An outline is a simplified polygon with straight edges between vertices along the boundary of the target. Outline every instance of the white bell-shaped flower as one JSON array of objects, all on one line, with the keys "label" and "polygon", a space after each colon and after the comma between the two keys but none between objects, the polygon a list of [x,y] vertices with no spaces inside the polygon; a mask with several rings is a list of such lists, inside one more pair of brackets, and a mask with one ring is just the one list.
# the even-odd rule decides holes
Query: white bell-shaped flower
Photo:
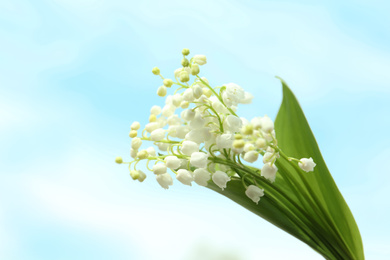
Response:
[{"label": "white bell-shaped flower", "polygon": [[206,128],[196,129],[192,130],[186,134],[185,139],[188,140],[195,142],[199,144],[208,140],[211,138],[210,128],[204,127]]},{"label": "white bell-shaped flower", "polygon": [[154,107],[153,105],[150,111],[151,114],[156,115],[156,116],[160,114],[162,110],[160,106],[155,105]]},{"label": "white bell-shaped flower", "polygon": [[192,86],[193,91],[193,95],[195,99],[199,99],[202,96],[203,92],[202,87],[197,84],[193,85],[195,86]]},{"label": "white bell-shaped flower", "polygon": [[222,149],[228,149],[232,147],[232,144],[234,140],[234,136],[231,134],[224,134],[217,136],[216,140],[216,144],[217,148]]},{"label": "white bell-shaped flower", "polygon": [[140,127],[140,123],[136,121],[132,123],[131,126],[131,130],[138,130]]},{"label": "white bell-shaped flower", "polygon": [[176,132],[177,138],[184,139],[186,135],[186,134],[190,132],[190,128],[187,126],[179,126],[176,130]]},{"label": "white bell-shaped flower", "polygon": [[181,164],[181,160],[175,156],[167,156],[164,160],[166,164],[167,167],[174,170],[179,168]]},{"label": "white bell-shaped flower", "polygon": [[130,152],[130,156],[135,159],[137,156],[138,150],[136,149],[131,148]]},{"label": "white bell-shaped flower", "polygon": [[247,92],[245,92],[244,98],[240,100],[240,102],[238,103],[244,104],[248,104],[252,103],[252,100],[254,97],[251,93]]},{"label": "white bell-shaped flower", "polygon": [[205,55],[194,55],[193,58],[194,63],[198,64],[199,65],[203,65],[207,63],[207,59]]},{"label": "white bell-shaped flower", "polygon": [[206,168],[207,166],[208,159],[208,154],[201,152],[195,152],[191,154],[190,163],[194,166],[200,168]]},{"label": "white bell-shaped flower", "polygon": [[131,144],[131,148],[135,150],[138,150],[142,144],[142,140],[140,138],[136,137],[137,138],[133,138]]},{"label": "white bell-shaped flower", "polygon": [[162,110],[162,112],[163,116],[168,117],[172,116],[173,115],[175,111],[175,107],[172,105],[165,105]]},{"label": "white bell-shaped flower", "polygon": [[251,163],[255,162],[258,158],[259,155],[258,152],[254,151],[248,151],[250,152],[246,152],[243,158],[246,161],[250,163]]},{"label": "white bell-shaped flower", "polygon": [[229,103],[232,105],[236,105],[239,102],[245,98],[245,92],[241,87],[234,83],[227,83],[229,84],[225,84],[226,89],[223,93],[224,102]]},{"label": "white bell-shaped flower", "polygon": [[211,96],[209,99],[213,108],[216,112],[220,114],[224,114],[228,113],[228,110],[226,108],[220,101],[216,96]]},{"label": "white bell-shaped flower", "polygon": [[169,147],[169,144],[167,143],[159,142],[156,144],[160,151],[166,152]]},{"label": "white bell-shaped flower", "polygon": [[199,151],[199,144],[196,143],[192,141],[184,141],[182,144],[181,148],[181,152],[186,155],[189,156],[193,155],[191,154]]},{"label": "white bell-shaped flower", "polygon": [[159,128],[159,124],[156,122],[153,122],[146,124],[145,129],[148,133],[150,133]]},{"label": "white bell-shaped flower", "polygon": [[272,182],[274,182],[276,177],[276,173],[278,169],[277,168],[273,163],[272,166],[270,162],[264,164],[261,170],[261,175]]},{"label": "white bell-shaped flower", "polygon": [[202,118],[201,114],[197,112],[195,115],[195,116],[192,121],[191,121],[189,125],[191,129],[196,129],[203,128],[205,124],[205,120]]},{"label": "white bell-shaped flower", "polygon": [[181,103],[183,100],[183,98],[181,94],[176,94],[174,95],[173,96],[171,102],[174,106],[179,107]]},{"label": "white bell-shaped flower", "polygon": [[261,197],[264,196],[264,190],[254,185],[249,185],[246,190],[245,193],[251,200],[257,204],[260,200]]},{"label": "white bell-shaped flower", "polygon": [[192,110],[194,109],[185,109],[187,110],[183,110],[180,115],[181,115],[181,118],[187,122],[188,122],[194,119],[196,113],[194,113],[196,112]]},{"label": "white bell-shaped flower", "polygon": [[143,182],[146,178],[147,176],[143,171],[139,170],[138,169],[139,174],[138,179],[139,182]]},{"label": "white bell-shaped flower", "polygon": [[206,169],[203,168],[199,168],[194,171],[194,180],[198,185],[203,186],[207,186],[207,182],[210,180],[211,176],[210,172]]},{"label": "white bell-shaped flower", "polygon": [[191,103],[192,102],[195,100],[194,96],[193,89],[189,88],[185,90],[182,96],[184,101],[187,101]]},{"label": "white bell-shaped flower", "polygon": [[271,133],[274,129],[274,124],[272,120],[266,115],[262,118],[261,123],[261,127],[262,131],[263,131],[267,133]]},{"label": "white bell-shaped flower", "polygon": [[162,188],[167,189],[169,188],[169,186],[173,185],[173,180],[170,174],[168,173],[164,173],[162,174],[156,175],[156,179],[158,183],[159,183]]},{"label": "white bell-shaped flower", "polygon": [[264,152],[263,159],[263,163],[271,162],[274,157],[274,153],[272,152],[266,152],[265,154]]},{"label": "white bell-shaped flower", "polygon": [[154,174],[158,175],[163,174],[167,172],[167,166],[163,163],[158,163],[156,164],[152,167],[152,169]]},{"label": "white bell-shaped flower", "polygon": [[220,171],[217,171],[212,175],[212,179],[215,184],[223,190],[226,186],[227,182],[230,181],[230,177],[224,172]]},{"label": "white bell-shaped flower", "polygon": [[192,186],[191,182],[195,179],[194,178],[191,172],[185,169],[179,169],[177,172],[176,179],[182,183],[189,186]]},{"label": "white bell-shaped flower", "polygon": [[168,116],[167,122],[169,126],[175,125],[179,125],[177,126],[181,125],[181,120],[178,115],[173,115],[169,117]]},{"label": "white bell-shaped flower", "polygon": [[232,115],[228,115],[225,120],[225,125],[224,123],[226,130],[227,130],[233,133],[236,132],[238,132],[242,126],[242,122],[240,118],[236,116]]},{"label": "white bell-shaped flower", "polygon": [[316,166],[316,165],[311,157],[309,158],[304,158],[300,159],[299,163],[298,164],[301,169],[307,172],[313,171],[315,166]]},{"label": "white bell-shaped flower", "polygon": [[149,155],[152,156],[156,156],[156,152],[154,147],[148,147],[146,150]]},{"label": "white bell-shaped flower", "polygon": [[253,151],[255,148],[253,144],[251,143],[246,143],[244,146],[244,151],[246,152]]},{"label": "white bell-shaped flower", "polygon": [[155,130],[151,133],[150,138],[153,141],[162,141],[160,140],[164,139],[165,135],[165,130],[160,128],[159,128]]},{"label": "white bell-shaped flower", "polygon": [[251,120],[251,124],[252,124],[254,129],[258,129],[261,128],[262,122],[262,118],[260,117],[255,117]]}]

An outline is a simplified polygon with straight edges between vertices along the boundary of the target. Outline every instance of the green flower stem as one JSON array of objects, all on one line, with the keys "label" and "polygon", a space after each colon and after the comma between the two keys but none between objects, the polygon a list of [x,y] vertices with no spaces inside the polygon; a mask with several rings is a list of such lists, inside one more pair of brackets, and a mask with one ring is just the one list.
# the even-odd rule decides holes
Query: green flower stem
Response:
[{"label": "green flower stem", "polygon": [[[350,251],[345,241],[339,232],[334,223],[328,215],[324,208],[323,208],[316,195],[305,178],[299,174],[300,178],[304,184],[305,188],[307,189],[309,193],[307,197],[311,198],[307,200],[310,204],[311,208],[316,211],[317,216],[321,218],[322,222],[326,225],[328,230],[330,230],[336,240],[344,246],[344,250],[342,251],[347,252],[349,258],[347,259],[351,259],[354,257],[350,253]],[[287,156],[279,149],[278,150],[279,154],[287,161],[288,161],[297,172],[303,172],[296,164],[290,162]],[[288,175],[289,171],[285,170],[284,172],[291,181],[293,181],[296,186],[302,191],[304,191],[303,187],[298,183],[296,181],[293,177]],[[279,164],[278,163],[278,167],[285,168]],[[313,202],[311,199],[315,200],[313,204]]]},{"label": "green flower stem", "polygon": [[[226,165],[238,172],[242,171],[255,177],[263,186],[267,191],[267,197],[273,200],[274,206],[278,208],[285,213],[288,218],[295,223],[300,227],[304,227],[304,231],[321,249],[316,250],[320,253],[330,259],[329,254],[322,250],[325,248],[329,250],[332,256],[340,256],[335,259],[345,259],[345,254],[339,249],[335,248],[324,236],[327,232],[323,229],[321,225],[318,225],[317,221],[307,214],[305,210],[303,209],[288,197],[284,192],[274,185],[270,183],[255,172],[260,171],[256,168],[252,169],[246,166],[242,167],[238,167],[236,163],[225,160],[218,158],[212,158],[214,162]],[[280,204],[288,206],[281,208]],[[316,231],[313,235],[310,231]],[[290,210],[292,209],[297,209],[294,211]],[[285,212],[287,208],[288,212]],[[297,224],[298,221],[300,225]],[[242,173],[239,175],[242,176]]]}]

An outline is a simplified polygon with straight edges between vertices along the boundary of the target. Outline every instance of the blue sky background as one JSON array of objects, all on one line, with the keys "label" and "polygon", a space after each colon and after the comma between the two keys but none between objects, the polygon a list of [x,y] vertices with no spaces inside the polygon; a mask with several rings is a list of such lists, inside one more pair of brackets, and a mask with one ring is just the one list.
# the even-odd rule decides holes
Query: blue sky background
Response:
[{"label": "blue sky background", "polygon": [[359,1],[140,1],[67,0],[39,1],[0,0],[0,259],[229,259],[273,259],[287,259],[294,255],[302,259],[322,259],[310,248],[220,195],[200,187],[184,187],[178,183],[167,191],[159,187],[152,176],[142,184],[131,180],[126,167],[114,164],[113,160],[118,154],[128,159],[130,146],[128,135],[129,125],[134,119],[146,124],[150,106],[164,102],[154,94],[161,81],[150,72],[152,67],[159,66],[164,75],[171,76],[180,63],[180,50],[186,46],[194,54],[207,54],[208,64],[201,71],[214,85],[235,82],[256,96],[252,105],[240,107],[239,114],[249,118],[266,114],[275,117],[281,100],[281,85],[273,76],[278,75],[286,80],[300,101],[330,170],[353,213],[362,234],[367,259],[389,259],[390,203],[388,199],[390,187],[390,139],[388,132],[390,125],[390,30],[389,3],[383,0]]}]

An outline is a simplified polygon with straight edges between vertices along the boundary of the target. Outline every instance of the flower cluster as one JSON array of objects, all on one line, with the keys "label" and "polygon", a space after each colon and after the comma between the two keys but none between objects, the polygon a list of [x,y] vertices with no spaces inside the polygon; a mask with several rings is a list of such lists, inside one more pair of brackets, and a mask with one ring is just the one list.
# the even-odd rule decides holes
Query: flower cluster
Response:
[{"label": "flower cluster", "polygon": [[[154,173],[157,181],[163,188],[168,189],[173,183],[172,175],[168,171],[172,171],[179,182],[191,186],[193,182],[205,187],[211,181],[223,190],[231,179],[241,180],[246,189],[245,194],[257,204],[264,193],[263,188],[255,180],[259,178],[263,178],[270,182],[274,182],[278,170],[275,163],[279,155],[280,150],[277,145],[273,122],[268,116],[258,117],[248,120],[236,114],[239,105],[251,103],[253,96],[235,83],[228,83],[221,86],[213,87],[205,77],[199,77],[200,67],[208,63],[205,55],[196,55],[188,60],[189,50],[183,49],[182,67],[174,71],[174,80],[163,77],[157,67],[153,68],[153,74],[160,76],[163,84],[157,90],[157,95],[165,98],[165,106],[151,106],[149,121],[142,130],[139,122],[132,122],[129,135],[132,139],[130,155],[135,160],[128,162],[131,177],[141,182],[145,180],[146,174],[137,168],[138,162],[145,161],[147,169]],[[312,159],[301,159],[289,158],[297,161],[300,168],[306,171],[312,171],[315,165]],[[260,170],[242,163],[242,160],[251,163],[257,162],[262,155],[262,166]],[[141,150],[142,144],[148,141],[156,145]],[[116,163],[124,163],[121,157],[116,157]],[[156,153],[155,146],[159,149]]]}]

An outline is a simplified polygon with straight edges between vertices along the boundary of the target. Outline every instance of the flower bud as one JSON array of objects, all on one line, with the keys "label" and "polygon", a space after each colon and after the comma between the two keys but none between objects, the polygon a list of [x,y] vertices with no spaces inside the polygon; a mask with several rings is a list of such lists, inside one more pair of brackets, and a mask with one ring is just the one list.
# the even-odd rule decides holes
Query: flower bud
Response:
[{"label": "flower bud", "polygon": [[148,147],[146,150],[149,155],[150,156],[154,156],[152,157],[156,156],[156,152],[154,148],[155,147]]},{"label": "flower bud", "polygon": [[253,133],[253,125],[249,124],[244,126],[243,126],[241,130],[241,133],[244,135],[252,135]]},{"label": "flower bud", "polygon": [[244,149],[245,152],[247,152],[251,151],[255,149],[254,145],[250,143],[246,143],[248,144],[245,144]]},{"label": "flower bud", "polygon": [[194,171],[194,180],[198,185],[203,186],[207,186],[207,183],[210,179],[210,175],[211,175],[209,171],[203,168],[199,168]]},{"label": "flower bud", "polygon": [[199,66],[197,64],[193,64],[191,67],[191,74],[195,76],[195,75],[199,74],[200,70]]},{"label": "flower bud", "polygon": [[140,129],[140,123],[136,121],[132,123],[131,126],[131,130],[136,130]]},{"label": "flower bud", "polygon": [[255,162],[258,158],[258,154],[259,155],[256,151],[248,151],[250,152],[246,152],[243,158],[246,161],[250,163],[251,163]]},{"label": "flower bud", "polygon": [[154,67],[152,70],[152,73],[155,75],[160,75],[160,71],[158,67]]},{"label": "flower bud", "polygon": [[136,137],[137,138],[132,139],[131,146],[134,150],[138,150],[142,144],[142,140],[140,138]]},{"label": "flower bud", "polygon": [[256,140],[255,145],[257,148],[261,148],[262,149],[266,148],[267,144],[266,140],[262,138],[260,138]]},{"label": "flower bud", "polygon": [[243,138],[244,137],[240,134],[235,134],[234,137],[235,140],[239,140]]},{"label": "flower bud", "polygon": [[167,172],[167,166],[163,163],[158,163],[156,164],[152,167],[152,169],[154,174],[158,175],[163,174]]},{"label": "flower bud", "polygon": [[149,153],[145,150],[142,150],[137,153],[137,157],[142,160],[143,159],[147,159],[149,157]]},{"label": "flower bud", "polygon": [[226,189],[226,185],[229,180],[230,182],[230,177],[224,172],[220,171],[216,171],[213,175],[212,178],[213,182],[219,187],[220,187],[223,191],[225,187]]},{"label": "flower bud", "polygon": [[115,160],[115,162],[119,164],[123,163],[123,161],[122,157],[116,157]]},{"label": "flower bud", "polygon": [[274,124],[272,120],[267,116],[266,115],[262,118],[261,123],[261,128],[264,132],[269,133],[271,133],[274,129]]},{"label": "flower bud", "polygon": [[169,188],[169,186],[173,185],[173,180],[169,173],[165,173],[167,172],[163,173],[158,175],[156,175],[156,179],[158,183],[159,183],[162,188],[167,189]]},{"label": "flower bud", "polygon": [[139,170],[138,169],[139,177],[138,175],[138,180],[139,182],[143,182],[146,178],[147,177],[145,173],[143,171]]},{"label": "flower bud", "polygon": [[156,115],[156,116],[160,114],[162,109],[161,108],[161,107],[156,105],[152,107],[150,111],[151,114]]},{"label": "flower bud", "polygon": [[191,183],[193,180],[193,176],[191,172],[185,169],[179,169],[177,172],[176,179],[180,181],[182,183],[189,186],[192,186]]},{"label": "flower bud", "polygon": [[161,128],[159,128],[155,130],[151,133],[150,138],[153,141],[162,141],[160,140],[164,139],[165,135],[165,130]]},{"label": "flower bud", "polygon": [[244,147],[245,145],[245,141],[243,140],[234,140],[233,143],[233,148],[238,149],[240,149]]},{"label": "flower bud", "polygon": [[185,90],[183,94],[183,99],[184,101],[193,102],[194,100],[194,96],[193,89],[191,88],[189,88]]},{"label": "flower bud", "polygon": [[136,157],[137,159],[137,156],[138,150],[136,149],[131,149],[130,152],[130,156],[135,159]]},{"label": "flower bud", "polygon": [[213,93],[212,92],[209,88],[203,88],[202,90],[204,95],[209,98],[211,97]]},{"label": "flower bud", "polygon": [[300,159],[299,163],[298,164],[301,169],[307,172],[313,171],[315,166],[316,166],[316,165],[311,157],[309,158],[304,158]]},{"label": "flower bud", "polygon": [[186,56],[190,54],[190,50],[186,48],[185,47],[182,51],[182,53],[185,57]]},{"label": "flower bud", "polygon": [[157,120],[157,119],[156,115],[152,114],[149,116],[149,122],[156,122]]},{"label": "flower bud", "polygon": [[184,58],[183,58],[181,62],[181,65],[184,67],[188,67],[189,66],[189,62],[188,59]]},{"label": "flower bud", "polygon": [[135,130],[131,130],[129,134],[129,137],[132,138],[136,137],[137,135],[137,131]]},{"label": "flower bud", "polygon": [[190,163],[194,166],[200,168],[206,168],[207,166],[208,158],[208,154],[206,154],[202,152],[195,152],[191,154]]},{"label": "flower bud", "polygon": [[195,99],[197,99],[201,97],[203,93],[203,91],[202,86],[201,88],[198,84],[194,84],[196,85],[192,86],[193,91],[193,95]]},{"label": "flower bud", "polygon": [[133,180],[137,180],[139,177],[139,172],[136,170],[131,170],[130,173],[130,175]]},{"label": "flower bud", "polygon": [[195,63],[199,65],[203,65],[207,63],[207,59],[205,55],[195,55],[193,58],[194,63]]},{"label": "flower bud", "polygon": [[251,200],[257,204],[260,200],[260,197],[264,196],[264,190],[254,185],[249,185],[245,192],[245,193]]},{"label": "flower bud", "polygon": [[163,85],[169,88],[170,87],[173,85],[173,81],[170,79],[164,79],[163,81]]},{"label": "flower bud", "polygon": [[183,99],[182,95],[180,94],[176,94],[172,96],[172,103],[175,107],[179,107]]},{"label": "flower bud", "polygon": [[159,124],[156,122],[151,122],[145,125],[145,130],[149,133],[150,133],[158,128],[159,128]]},{"label": "flower bud", "polygon": [[157,91],[157,95],[161,97],[163,97],[167,94],[167,90],[165,86],[160,86]]},{"label": "flower bud", "polygon": [[272,166],[270,162],[264,164],[261,171],[261,175],[272,182],[274,182],[276,177],[276,173],[278,169],[277,168],[273,163]]},{"label": "flower bud", "polygon": [[188,108],[189,106],[189,102],[187,101],[182,101],[180,105],[181,108],[184,109]]},{"label": "flower bud", "polygon": [[184,70],[180,72],[179,77],[179,78],[181,82],[188,82],[190,80],[189,75],[187,71]]}]

